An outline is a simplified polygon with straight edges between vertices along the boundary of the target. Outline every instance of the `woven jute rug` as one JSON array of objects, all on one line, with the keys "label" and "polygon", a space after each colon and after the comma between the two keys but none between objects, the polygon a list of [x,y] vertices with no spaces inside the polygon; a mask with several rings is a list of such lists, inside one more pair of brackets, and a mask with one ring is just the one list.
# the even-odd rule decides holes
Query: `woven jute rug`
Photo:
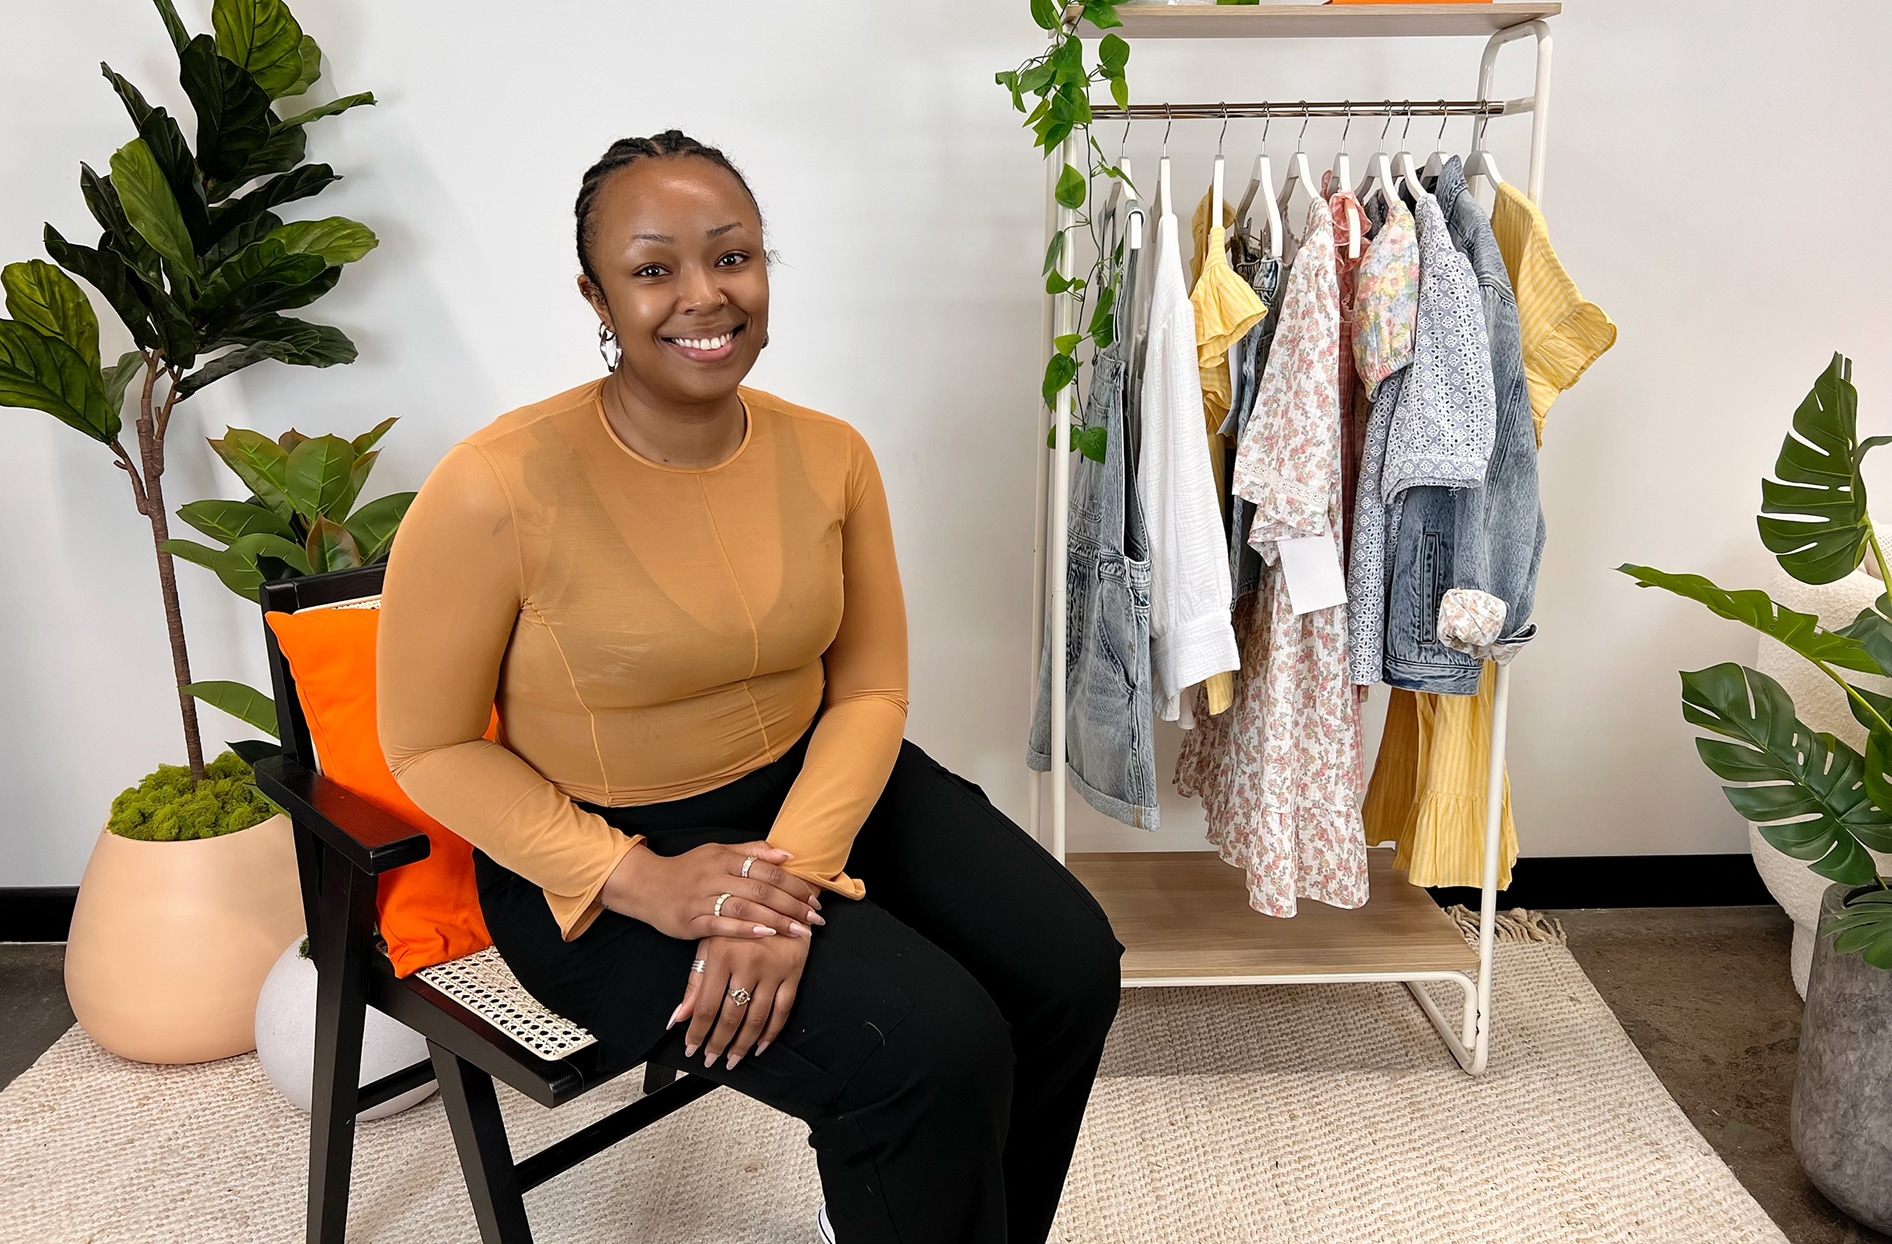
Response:
[{"label": "woven jute rug", "polygon": [[[1064,1244],[1546,1241],[1777,1242],[1785,1239],[1686,1120],[1570,956],[1543,922],[1519,921],[1497,951],[1495,1035],[1488,1074],[1476,1081],[1460,1071],[1402,987],[1371,985],[1128,991],[1096,1088],[1056,1229]],[[302,1239],[307,1118],[274,1094],[252,1055],[182,1068],[135,1065],[103,1051],[75,1027],[0,1096],[0,1241],[249,1244]],[[819,1188],[803,1125],[722,1090],[528,1195],[527,1208],[540,1244],[813,1244]],[[403,1114],[359,1126],[349,1240],[361,1244],[478,1240],[439,1098]],[[630,1100],[638,1077],[630,1076],[565,1108],[549,1112],[501,1088],[516,1153],[525,1154]]]}]

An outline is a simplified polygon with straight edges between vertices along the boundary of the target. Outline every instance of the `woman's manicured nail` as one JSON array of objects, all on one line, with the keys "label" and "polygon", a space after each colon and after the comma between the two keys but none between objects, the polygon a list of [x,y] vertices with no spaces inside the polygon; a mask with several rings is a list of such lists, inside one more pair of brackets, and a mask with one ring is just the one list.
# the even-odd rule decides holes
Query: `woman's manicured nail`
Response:
[{"label": "woman's manicured nail", "polygon": [[674,1012],[666,1026],[666,1031],[672,1028],[685,1017],[688,1011],[687,1004],[680,1004]]},{"label": "woman's manicured nail", "polygon": [[742,1056],[738,1055],[729,1057],[726,1063],[726,1070],[732,1070],[741,1060]]},{"label": "woman's manicured nail", "polygon": [[759,1056],[767,1049],[770,1043],[768,1040],[762,1040],[755,1048],[754,1053]]},{"label": "woman's manicured nail", "polygon": [[685,1047],[685,1053],[686,1057],[693,1057],[699,1046],[693,1043],[688,1043]]},{"label": "woman's manicured nail", "polygon": [[772,936],[777,934],[777,930],[770,926],[758,925],[753,926],[754,931],[757,936]]},{"label": "woman's manicured nail", "polygon": [[807,927],[796,921],[791,921],[790,926],[791,935],[807,938],[811,937],[811,930]]},{"label": "woman's manicured nail", "polygon": [[705,1058],[705,1067],[708,1068],[712,1067],[717,1057],[716,1053],[706,1053]]},{"label": "woman's manicured nail", "polygon": [[809,923],[816,925],[825,925],[825,919],[811,909],[808,914]]}]

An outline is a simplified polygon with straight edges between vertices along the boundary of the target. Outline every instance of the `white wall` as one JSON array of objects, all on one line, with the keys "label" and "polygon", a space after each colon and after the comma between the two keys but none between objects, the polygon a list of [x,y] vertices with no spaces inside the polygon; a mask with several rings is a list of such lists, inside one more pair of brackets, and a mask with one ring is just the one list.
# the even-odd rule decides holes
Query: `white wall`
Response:
[{"label": "white wall", "polygon": [[[911,735],[1023,818],[1025,716],[1043,174],[990,74],[1034,49],[1025,0],[912,5],[861,0],[810,7],[748,1],[690,5],[438,3],[298,0],[297,14],[330,55],[322,93],[374,89],[382,104],[321,124],[311,150],[348,177],[313,206],[366,220],[383,241],[314,312],[355,336],[362,360],[324,372],[260,365],[183,406],[172,434],[171,504],[233,488],[200,441],[228,424],[350,433],[397,413],[376,486],[413,488],[450,443],[503,411],[597,374],[590,314],[573,291],[569,205],[582,169],[615,137],[676,125],[727,148],[756,184],[778,252],[772,344],[753,382],[855,421],[876,448],[891,492],[914,638]],[[1877,3],[1573,0],[1560,20],[1547,213],[1567,267],[1621,325],[1621,342],[1553,412],[1542,464],[1550,540],[1537,606],[1542,637],[1516,669],[1512,747],[1517,816],[1526,854],[1714,852],[1743,849],[1743,829],[1697,762],[1677,710],[1675,670],[1752,654],[1748,637],[1682,603],[1637,591],[1608,568],[1630,559],[1753,585],[1766,573],[1750,517],[1790,411],[1835,347],[1855,355],[1869,425],[1885,430],[1887,251],[1877,246],[1892,91],[1881,71],[1892,15]],[[0,886],[75,884],[112,794],[181,749],[147,534],[101,448],[34,412],[6,411],[0,432]],[[12,6],[8,71],[0,82],[0,258],[36,256],[41,220],[90,236],[74,177],[80,158],[101,168],[128,128],[96,65],[101,58],[183,112],[164,32],[144,0]],[[1139,45],[1129,67],[1136,99],[1464,96],[1473,90],[1479,43],[1457,39],[1390,43]],[[262,679],[255,613],[193,567],[180,566],[196,676]],[[1073,847],[1197,846],[1201,815],[1171,793],[1162,835],[1116,829],[1072,799]],[[1178,124],[1170,145],[1183,187],[1205,180],[1215,123]],[[1493,126],[1503,168],[1522,177],[1525,122]],[[1227,150],[1251,156],[1262,124],[1235,122]],[[1315,122],[1308,149],[1330,154],[1340,123]],[[1511,50],[1505,92],[1524,90],[1526,52]],[[181,0],[188,23],[207,30],[208,0]],[[1378,130],[1363,120],[1353,129],[1355,155],[1370,151]],[[210,739],[250,733],[208,711]],[[1299,124],[1279,123],[1269,147],[1288,152]],[[1130,150],[1151,156],[1159,133],[1140,132]]]}]

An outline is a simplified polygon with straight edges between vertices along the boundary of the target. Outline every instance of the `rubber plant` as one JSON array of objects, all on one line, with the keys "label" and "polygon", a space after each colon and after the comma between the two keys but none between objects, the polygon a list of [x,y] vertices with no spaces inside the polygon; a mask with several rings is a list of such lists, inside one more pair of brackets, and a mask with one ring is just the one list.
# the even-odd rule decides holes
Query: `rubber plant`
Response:
[{"label": "rubber plant", "polygon": [[[1115,336],[1114,308],[1119,291],[1114,279],[1122,257],[1122,240],[1106,250],[1103,219],[1087,209],[1103,182],[1124,177],[1092,135],[1092,87],[1105,83],[1117,108],[1127,108],[1129,96],[1126,72],[1131,47],[1113,32],[1098,40],[1094,61],[1088,62],[1078,30],[1081,22],[1103,31],[1122,25],[1110,0],[1092,0],[1060,6],[1053,0],[1030,0],[1031,17],[1050,38],[1045,50],[1016,68],[995,73],[995,82],[1006,89],[1046,158],[1064,161],[1053,190],[1057,204],[1076,213],[1073,224],[1054,231],[1045,255],[1042,270],[1047,294],[1068,300],[1071,324],[1083,326],[1081,331],[1057,336],[1043,374],[1041,393],[1046,405],[1054,405],[1063,389],[1078,385],[1081,352],[1087,343],[1093,352],[1107,348]],[[1080,416],[1072,425],[1071,446],[1096,462],[1105,460],[1105,429],[1084,427]],[[1065,275],[1065,259],[1075,257],[1078,231],[1088,234],[1092,264],[1084,277]],[[1082,151],[1083,169],[1070,162],[1074,146]],[[1038,101],[1028,109],[1027,96]],[[1055,443],[1055,426],[1047,443]]]},{"label": "rubber plant", "polygon": [[[1829,926],[1839,953],[1859,953],[1875,967],[1892,969],[1892,888],[1868,851],[1892,852],[1892,698],[1850,682],[1848,674],[1892,676],[1892,596],[1883,593],[1844,628],[1824,630],[1815,616],[1780,605],[1761,590],[1725,590],[1702,577],[1627,564],[1618,568],[1642,586],[1664,588],[1768,635],[1807,660],[1843,689],[1852,714],[1869,733],[1864,755],[1831,734],[1812,730],[1797,718],[1792,699],[1777,681],[1758,671],[1732,662],[1681,674],[1684,719],[1718,737],[1696,739],[1705,766],[1730,785],[1722,787],[1730,803],[1768,842],[1824,877],[1854,887],[1842,916]],[[1857,570],[1869,550],[1884,582],[1886,562],[1869,513],[1861,463],[1870,450],[1892,441],[1892,435],[1857,439],[1857,398],[1849,360],[1837,353],[1793,416],[1771,479],[1763,479],[1759,533],[1763,544],[1792,578],[1807,584],[1833,583]]]},{"label": "rubber plant", "polygon": [[[250,429],[232,428],[209,445],[252,494],[244,501],[210,498],[183,505],[176,516],[225,547],[217,548],[186,539],[168,539],[163,550],[209,569],[236,595],[253,604],[264,582],[367,565],[384,559],[415,492],[393,493],[356,505],[379,454],[376,445],[398,420],[392,416],[351,440],[332,435],[310,437],[292,428],[274,440]],[[269,695],[237,681],[195,681],[186,688],[198,698],[276,737],[276,705]],[[278,749],[255,742],[231,745],[251,762]]]},{"label": "rubber plant", "polygon": [[[334,287],[344,267],[377,245],[368,227],[341,217],[285,223],[275,209],[316,194],[339,179],[330,165],[304,162],[310,124],[375,100],[364,92],[292,112],[279,102],[304,94],[320,77],[321,50],[280,0],[213,0],[211,34],[190,34],[169,0],[154,1],[178,57],[179,81],[195,115],[194,149],[175,118],[105,64],[102,74],[123,105],[137,134],[110,156],[107,175],[80,164],[81,196],[102,232],[93,246],[71,241],[49,223],[43,233],[51,263],[31,258],[0,270],[9,318],[0,319],[0,405],[39,409],[105,446],[127,477],[134,506],[150,525],[191,780],[205,776],[184,628],[178,602],[163,487],[167,433],[178,406],[208,385],[264,360],[319,367],[354,361],[356,348],[341,330],[281,314],[311,304]],[[91,286],[122,323],[135,347],[107,363],[93,305],[74,277]],[[122,413],[130,390],[135,444],[125,445]]]}]

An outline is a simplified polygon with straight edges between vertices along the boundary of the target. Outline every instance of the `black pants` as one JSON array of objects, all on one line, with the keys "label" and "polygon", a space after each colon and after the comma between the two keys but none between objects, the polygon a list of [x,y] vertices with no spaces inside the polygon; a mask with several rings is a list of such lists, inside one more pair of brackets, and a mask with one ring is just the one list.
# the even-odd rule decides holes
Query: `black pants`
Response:
[{"label": "black pants", "polygon": [[[1118,1008],[1120,947],[1097,901],[1053,857],[992,805],[979,787],[947,771],[909,741],[854,844],[847,871],[868,885],[859,903],[827,895],[788,1026],[774,1045],[730,1070],[683,1057],[685,1025],[663,1029],[685,988],[695,943],[666,937],[647,924],[607,911],[578,939],[564,943],[538,888],[475,852],[482,908],[496,944],[520,980],[543,1003],[631,1055],[712,1079],[809,1123],[829,1212],[840,1243],[1041,1244],[1049,1233],[1105,1039]],[[719,789],[660,805],[593,810],[668,856],[711,841],[734,843],[765,838],[805,755],[807,735],[783,758]]]}]

